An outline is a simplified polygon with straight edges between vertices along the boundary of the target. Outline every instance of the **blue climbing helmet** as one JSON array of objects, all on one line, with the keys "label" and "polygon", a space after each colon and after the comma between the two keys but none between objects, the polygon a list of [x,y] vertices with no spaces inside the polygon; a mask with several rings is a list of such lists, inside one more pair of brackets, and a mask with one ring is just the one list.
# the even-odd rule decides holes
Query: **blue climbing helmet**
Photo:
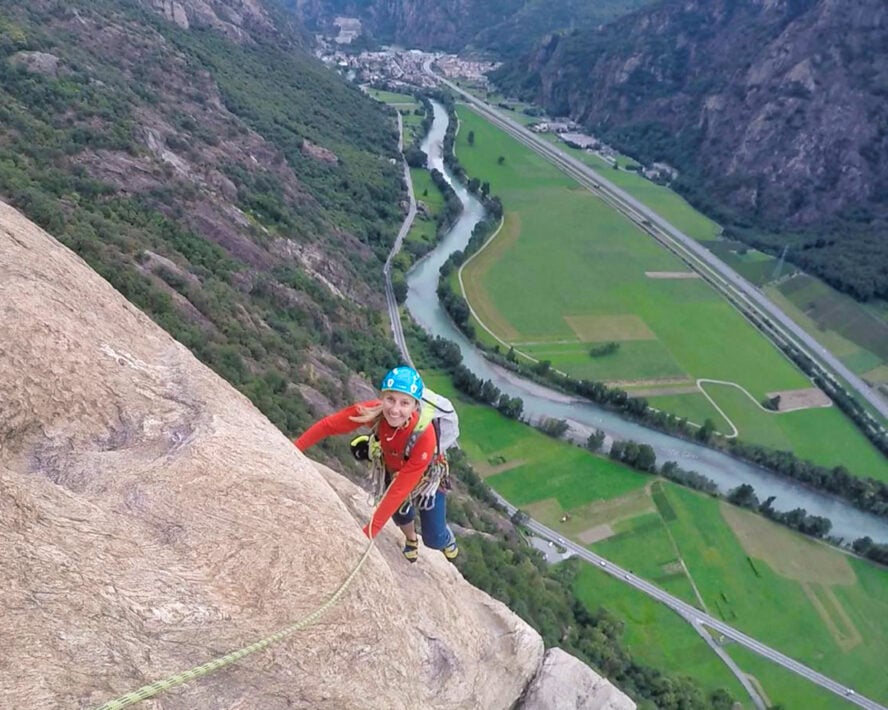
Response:
[{"label": "blue climbing helmet", "polygon": [[394,391],[403,393],[421,401],[424,388],[422,378],[416,370],[408,366],[398,366],[389,371],[382,379],[380,387],[381,391]]}]

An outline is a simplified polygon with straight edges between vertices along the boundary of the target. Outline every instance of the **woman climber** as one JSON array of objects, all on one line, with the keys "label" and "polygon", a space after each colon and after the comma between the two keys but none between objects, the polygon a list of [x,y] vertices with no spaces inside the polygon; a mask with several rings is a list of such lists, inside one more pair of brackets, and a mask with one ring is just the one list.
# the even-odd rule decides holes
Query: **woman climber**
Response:
[{"label": "woman climber", "polygon": [[355,457],[361,459],[372,458],[375,446],[384,471],[385,483],[388,488],[363,533],[373,538],[391,517],[405,535],[403,554],[408,561],[415,562],[418,557],[418,541],[415,526],[415,508],[419,507],[422,539],[426,547],[441,550],[448,560],[456,559],[459,549],[454,535],[446,522],[446,496],[442,486],[436,486],[425,505],[415,506],[410,495],[435,463],[437,451],[437,434],[434,426],[425,426],[417,436],[412,436],[419,422],[424,386],[420,376],[412,367],[400,366],[388,372],[382,380],[380,398],[355,404],[323,418],[314,424],[294,442],[302,452],[328,436],[348,433],[363,427],[371,428],[372,437],[357,437],[351,444]]}]

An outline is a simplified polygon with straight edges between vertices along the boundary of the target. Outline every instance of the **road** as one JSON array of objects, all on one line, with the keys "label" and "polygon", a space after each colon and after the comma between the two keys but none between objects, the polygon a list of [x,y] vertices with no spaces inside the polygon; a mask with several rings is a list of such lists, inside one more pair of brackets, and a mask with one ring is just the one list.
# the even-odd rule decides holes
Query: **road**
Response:
[{"label": "road", "polygon": [[[405,159],[403,165],[405,181],[408,189],[409,199],[408,212],[403,222],[392,248],[384,265],[384,276],[387,307],[392,328],[393,338],[406,363],[413,366],[405,340],[398,305],[394,293],[391,280],[391,262],[401,249],[402,243],[413,223],[417,210],[415,196],[409,167]],[[403,123],[401,115],[398,111],[399,150],[403,151]]]},{"label": "road", "polygon": [[[536,534],[557,543],[577,556],[624,583],[628,584],[675,611],[703,635],[710,636],[702,627],[707,627],[789,670],[830,691],[850,702],[869,710],[888,710],[886,707],[823,675],[711,616],[604,558],[565,538],[555,531],[528,517],[527,527]],[[409,210],[384,267],[387,303],[395,342],[407,362],[411,362],[401,324],[399,312],[391,284],[391,261],[400,249],[402,242],[415,218],[416,204],[408,167],[405,162],[404,167],[410,200]],[[729,663],[727,653],[719,653],[721,657],[738,677],[758,708],[763,707],[762,700],[751,686],[735,663]],[[511,517],[518,509],[494,492]],[[401,116],[398,116],[399,132],[402,136]],[[707,638],[707,643],[714,644]]]},{"label": "road", "polygon": [[542,139],[517,122],[501,114],[490,106],[431,70],[432,58],[424,66],[428,74],[460,95],[488,120],[531,149],[549,159],[566,173],[607,201],[660,241],[668,240],[674,248],[697,265],[697,269],[717,278],[716,286],[740,297],[756,311],[771,320],[782,332],[785,338],[823,368],[844,380],[862,398],[884,418],[888,420],[888,402],[806,332],[760,291],[700,244],[594,170],[549,142]]},{"label": "road", "polygon": [[[635,588],[672,609],[696,628],[707,627],[717,632],[726,639],[733,641],[779,665],[840,696],[847,701],[871,710],[888,710],[885,706],[863,696],[844,685],[818,672],[766,645],[680,599],[669,594],[658,587],[610,561],[563,537],[556,531],[528,517],[525,527],[541,537],[551,540],[578,557],[596,566],[602,571]],[[518,509],[494,492],[511,517]]]}]

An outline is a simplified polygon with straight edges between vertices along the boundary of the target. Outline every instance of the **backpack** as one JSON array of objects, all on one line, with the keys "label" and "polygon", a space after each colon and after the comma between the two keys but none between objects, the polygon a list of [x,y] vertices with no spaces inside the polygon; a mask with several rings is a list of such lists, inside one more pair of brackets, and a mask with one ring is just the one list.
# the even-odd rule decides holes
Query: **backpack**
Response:
[{"label": "backpack", "polygon": [[458,415],[451,401],[447,398],[425,387],[422,397],[422,405],[419,419],[405,446],[405,459],[409,458],[416,441],[430,424],[435,428],[437,442],[436,454],[440,456],[454,446],[458,447],[459,427]]}]

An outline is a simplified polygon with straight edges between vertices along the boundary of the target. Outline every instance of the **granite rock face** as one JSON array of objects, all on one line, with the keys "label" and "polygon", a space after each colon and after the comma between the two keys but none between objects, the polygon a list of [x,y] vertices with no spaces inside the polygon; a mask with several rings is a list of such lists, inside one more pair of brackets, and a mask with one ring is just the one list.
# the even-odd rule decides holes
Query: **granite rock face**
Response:
[{"label": "granite rock face", "polygon": [[554,648],[547,651],[542,667],[526,693],[522,706],[522,710],[578,710],[582,708],[594,708],[598,710],[634,710],[635,704],[631,699],[576,658],[558,648]]},{"label": "granite rock face", "polygon": [[[0,696],[9,707],[94,708],[107,700],[246,646],[309,616],[336,594],[369,547],[359,528],[370,514],[366,493],[341,475],[306,458],[246,399],[128,302],[83,261],[13,209],[0,202],[0,456],[0,550],[3,653],[0,657]],[[149,701],[156,708],[359,708],[368,703],[387,708],[611,708],[615,690],[584,665],[556,649],[545,655],[540,635],[499,602],[468,584],[438,551],[422,550],[420,563],[410,566],[400,555],[400,533],[388,525],[342,595],[317,621],[273,646]]]},{"label": "granite rock face", "polygon": [[[367,550],[360,526],[369,513],[364,491],[305,457],[244,398],[130,304],[77,257],[4,204],[0,208],[0,391],[0,550],[3,653],[0,662],[0,694],[8,707],[94,707],[120,694],[250,644],[312,613],[335,592]],[[389,526],[343,596],[316,623],[263,652],[159,697],[154,708],[340,708],[373,706],[391,708],[508,708],[514,704],[539,667],[544,652],[539,635],[501,604],[469,585],[441,555],[424,549],[421,564],[409,565],[401,558],[397,532]]]}]

